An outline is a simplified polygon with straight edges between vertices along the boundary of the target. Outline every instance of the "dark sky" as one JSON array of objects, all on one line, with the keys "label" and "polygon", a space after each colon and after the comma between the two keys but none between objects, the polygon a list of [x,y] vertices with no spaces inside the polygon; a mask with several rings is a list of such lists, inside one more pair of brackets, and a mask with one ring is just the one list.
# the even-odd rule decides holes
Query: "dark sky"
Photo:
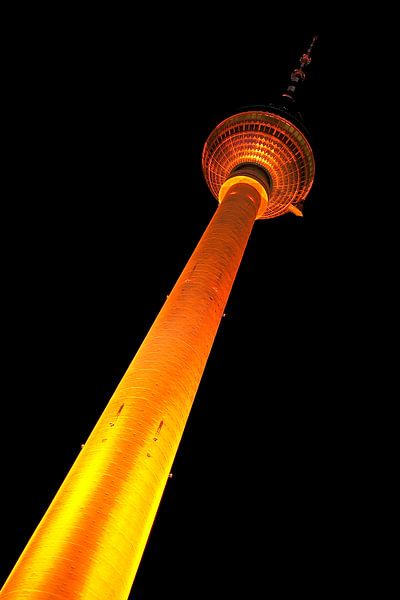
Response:
[{"label": "dark sky", "polygon": [[315,32],[321,34],[305,82],[299,92],[299,103],[310,133],[316,160],[316,177],[301,220],[292,215],[256,222],[210,357],[133,590],[134,599],[217,597],[282,597],[301,591],[325,597],[332,564],[343,568],[335,552],[349,470],[343,469],[348,437],[344,402],[337,387],[337,365],[331,363],[331,346],[338,333],[332,302],[343,303],[345,288],[337,268],[333,249],[337,234],[333,205],[335,192],[326,177],[327,121],[324,58],[332,38],[305,16],[289,18],[284,11],[270,24],[266,8],[252,15],[251,24],[234,13],[222,24],[208,13],[175,15],[169,7],[154,21],[151,16],[95,15],[72,18],[71,28],[58,16],[44,37],[38,36],[25,64],[23,93],[19,106],[25,127],[20,139],[24,168],[16,182],[15,202],[9,208],[10,261],[5,262],[8,310],[4,383],[3,493],[5,525],[1,538],[1,580],[7,576],[73,462],[215,211],[216,203],[202,178],[201,153],[205,138],[221,119],[249,104],[261,104],[273,99],[286,87],[289,76]]}]

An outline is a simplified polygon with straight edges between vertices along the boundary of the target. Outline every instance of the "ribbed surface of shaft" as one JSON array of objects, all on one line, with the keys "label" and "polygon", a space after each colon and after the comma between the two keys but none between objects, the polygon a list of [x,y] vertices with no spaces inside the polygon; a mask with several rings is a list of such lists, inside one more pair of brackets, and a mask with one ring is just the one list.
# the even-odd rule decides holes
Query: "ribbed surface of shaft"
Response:
[{"label": "ribbed surface of shaft", "polygon": [[125,600],[128,596],[152,526],[195,395],[233,283],[256,216],[260,200],[258,192],[248,184],[236,184],[228,191],[137,353],[51,504],[5,584],[0,596],[8,600]]}]

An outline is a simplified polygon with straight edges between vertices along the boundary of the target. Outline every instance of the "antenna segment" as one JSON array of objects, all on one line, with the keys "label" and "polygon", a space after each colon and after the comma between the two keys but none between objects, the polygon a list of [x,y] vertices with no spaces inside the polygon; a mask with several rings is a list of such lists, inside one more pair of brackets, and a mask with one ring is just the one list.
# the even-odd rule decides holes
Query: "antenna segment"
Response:
[{"label": "antenna segment", "polygon": [[311,43],[306,52],[301,55],[300,60],[300,66],[293,70],[290,77],[291,81],[290,85],[287,87],[286,91],[282,93],[282,97],[289,99],[290,102],[295,102],[295,96],[297,85],[301,82],[306,78],[306,74],[304,70],[311,62],[311,54],[314,46],[319,36],[314,35]]}]

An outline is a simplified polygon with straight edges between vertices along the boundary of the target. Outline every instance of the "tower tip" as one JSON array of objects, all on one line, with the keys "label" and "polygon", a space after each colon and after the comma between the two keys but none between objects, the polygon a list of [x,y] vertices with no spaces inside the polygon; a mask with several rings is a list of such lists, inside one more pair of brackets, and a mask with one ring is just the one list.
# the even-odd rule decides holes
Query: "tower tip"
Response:
[{"label": "tower tip", "polygon": [[315,44],[319,38],[319,34],[314,34],[314,35],[310,44],[306,51],[301,55],[300,60],[300,66],[294,69],[291,74],[290,78],[291,80],[289,85],[286,89],[281,95],[284,101],[289,101],[289,104],[293,104],[295,101],[295,94],[297,89],[297,85],[301,82],[305,80],[306,76],[305,69],[312,61],[311,54]]}]

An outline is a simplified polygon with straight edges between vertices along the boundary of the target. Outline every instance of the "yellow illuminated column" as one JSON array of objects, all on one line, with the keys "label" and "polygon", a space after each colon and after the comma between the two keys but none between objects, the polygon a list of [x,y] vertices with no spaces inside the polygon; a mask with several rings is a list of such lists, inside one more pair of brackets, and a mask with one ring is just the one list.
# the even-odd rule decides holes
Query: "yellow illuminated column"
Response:
[{"label": "yellow illuminated column", "polygon": [[7,600],[125,600],[128,596],[152,526],[194,398],[254,221],[266,200],[266,194],[258,182],[247,177],[235,177],[220,190],[222,201],[200,241],[90,436],[7,580],[0,595]]}]

